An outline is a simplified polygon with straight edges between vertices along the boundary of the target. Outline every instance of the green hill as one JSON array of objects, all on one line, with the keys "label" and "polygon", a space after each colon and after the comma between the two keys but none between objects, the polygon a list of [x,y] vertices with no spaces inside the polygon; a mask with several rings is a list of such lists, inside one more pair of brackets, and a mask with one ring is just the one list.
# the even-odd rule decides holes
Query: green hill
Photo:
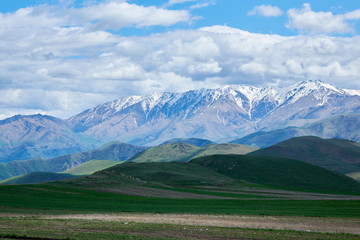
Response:
[{"label": "green hill", "polygon": [[246,154],[257,149],[245,145],[224,143],[226,144],[214,144],[205,146],[201,148],[192,145],[181,143],[170,143],[172,144],[162,145],[148,149],[136,155],[132,158],[127,161],[130,162],[165,162],[176,161],[185,162],[190,160],[196,157],[209,155],[220,154]]},{"label": "green hill", "polygon": [[288,189],[320,191],[355,192],[360,193],[360,183],[350,178],[338,173],[327,170],[323,168],[306,163],[301,161],[276,157],[233,155],[214,155],[197,158],[190,161],[190,164],[195,164],[212,170],[235,179],[263,185]]},{"label": "green hill", "polygon": [[152,162],[148,163],[125,163],[114,166],[95,173],[87,178],[100,179],[103,183],[104,178],[113,179],[117,176],[123,177],[125,176],[130,179],[143,181],[144,182],[152,182],[174,186],[207,185],[219,185],[234,184],[235,180],[229,177],[217,173],[211,170],[198,165],[181,162]]},{"label": "green hill", "polygon": [[104,160],[91,160],[89,161],[84,163],[68,170],[61,173],[64,173],[78,176],[83,175],[89,175],[94,173],[94,172],[102,170],[116,165],[120,163],[118,161]]},{"label": "green hill", "polygon": [[353,172],[348,174],[347,175],[347,176],[352,178],[358,181],[360,181],[360,172]]},{"label": "green hill", "polygon": [[360,114],[346,114],[344,115],[339,115],[322,120],[304,127],[290,127],[268,131],[262,131],[256,132],[239,139],[234,140],[231,143],[245,144],[262,148],[271,146],[294,137],[307,136],[317,136],[323,138],[330,138],[349,139],[355,141],[360,141]]},{"label": "green hill", "polygon": [[282,157],[295,159],[309,163],[334,171],[346,174],[360,171],[360,145],[352,141],[336,139],[323,139],[318,137],[308,136],[306,137],[298,137],[287,140],[273,146],[255,151],[248,154],[253,156],[257,155]]},{"label": "green hill", "polygon": [[24,175],[18,176],[2,181],[1,184],[29,184],[42,183],[52,181],[57,181],[76,177],[76,176],[69,174],[58,173],[42,172],[34,172]]},{"label": "green hill", "polygon": [[247,154],[256,150],[258,149],[256,148],[245,145],[238,144],[232,143],[225,143],[221,144],[209,145],[202,148],[201,151],[193,156],[191,157],[194,158],[204,156],[219,154],[241,154],[239,155]]},{"label": "green hill", "polygon": [[216,143],[209,140],[204,139],[192,138],[176,138],[169,140],[159,145],[166,145],[172,143],[182,143],[191,145],[199,147],[202,147],[213,144],[217,144]]},{"label": "green hill", "polygon": [[50,159],[42,159],[40,158],[22,161],[14,161],[6,163],[0,164],[0,180],[8,178],[15,176],[22,175],[33,172],[62,172],[79,165],[83,163],[94,159],[111,160],[117,161],[121,162],[126,160],[138,153],[146,149],[147,148],[118,142],[112,142],[90,151],[76,153],[58,157]]},{"label": "green hill", "polygon": [[127,161],[130,162],[134,162],[138,163],[145,162],[163,162],[180,161],[184,162],[189,160],[193,155],[201,151],[201,148],[192,145],[180,143],[171,143],[166,145],[162,145],[155,147],[150,148],[136,155],[132,158]]}]

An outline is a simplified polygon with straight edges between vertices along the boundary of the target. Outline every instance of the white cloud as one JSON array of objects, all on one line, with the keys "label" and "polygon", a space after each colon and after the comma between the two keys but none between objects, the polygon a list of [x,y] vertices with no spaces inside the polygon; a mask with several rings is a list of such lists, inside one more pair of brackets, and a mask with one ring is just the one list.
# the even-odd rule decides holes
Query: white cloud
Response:
[{"label": "white cloud", "polygon": [[282,12],[279,7],[275,6],[267,5],[258,5],[260,6],[256,6],[250,11],[248,13],[249,16],[254,15],[262,16],[267,17],[276,17],[282,15]]},{"label": "white cloud", "polygon": [[[0,108],[1,116],[8,116],[14,113],[40,113],[54,114],[59,117],[69,117],[95,105],[127,95],[134,95],[165,91],[183,91],[205,87],[217,87],[227,84],[245,84],[258,85],[289,84],[300,80],[319,79],[340,87],[360,89],[360,36],[336,37],[312,35],[284,37],[276,35],[256,34],[225,26],[215,26],[194,30],[181,30],[140,37],[126,37],[106,32],[105,26],[110,27],[112,23],[102,13],[93,17],[99,21],[87,25],[84,19],[90,17],[93,5],[86,8],[74,9],[79,14],[77,19],[68,14],[66,9],[57,9],[47,6],[30,8],[13,13],[0,15],[1,20],[0,31],[0,95]],[[141,17],[136,17],[129,20],[119,21],[119,25],[141,26],[146,18],[142,6],[139,11]],[[356,19],[358,14],[356,10],[347,16],[348,19]],[[110,1],[119,5],[125,1]],[[105,8],[99,5],[99,11],[103,12]],[[117,16],[109,13],[109,19]]]},{"label": "white cloud", "polygon": [[167,5],[171,6],[169,5],[179,4],[187,2],[191,2],[196,1],[198,0],[169,0]]},{"label": "white cloud", "polygon": [[307,33],[318,34],[316,33],[325,34],[340,34],[351,33],[355,31],[346,20],[356,20],[360,19],[360,10],[356,10],[352,12],[345,14],[341,14],[335,15],[331,12],[316,12],[312,11],[310,4],[305,3],[301,9],[290,9],[287,13],[289,20],[287,24],[287,28],[296,29],[303,33]]},{"label": "white cloud", "polygon": [[94,5],[80,9],[72,9],[73,13],[70,15],[78,17],[80,21],[96,21],[95,26],[102,29],[120,29],[126,26],[134,25],[138,27],[159,26],[170,26],[176,23],[190,21],[190,14],[184,10],[169,10],[152,6],[146,7],[134,4],[130,4],[126,2],[112,2],[111,2]]},{"label": "white cloud", "polygon": [[360,18],[360,9],[344,14],[344,18],[350,20],[359,20]]}]

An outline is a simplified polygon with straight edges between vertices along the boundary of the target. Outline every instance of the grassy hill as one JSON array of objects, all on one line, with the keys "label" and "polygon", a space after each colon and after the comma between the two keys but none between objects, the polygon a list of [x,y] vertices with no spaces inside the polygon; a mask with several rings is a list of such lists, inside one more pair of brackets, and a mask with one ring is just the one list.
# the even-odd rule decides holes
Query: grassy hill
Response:
[{"label": "grassy hill", "polygon": [[128,162],[134,162],[138,163],[145,162],[161,162],[180,161],[184,162],[189,160],[193,155],[201,150],[201,148],[192,145],[180,143],[171,143],[171,144],[156,146],[158,147],[153,147],[142,152],[129,159]]},{"label": "grassy hill", "polygon": [[347,176],[352,178],[358,181],[360,181],[360,172],[353,172],[348,174],[347,175]]},{"label": "grassy hill", "polygon": [[9,179],[3,180],[5,181],[0,182],[2,184],[29,184],[42,183],[52,181],[57,181],[76,177],[76,176],[69,174],[58,173],[42,172],[35,172],[24,175],[18,176]]},{"label": "grassy hill", "polygon": [[192,138],[176,138],[169,140],[159,145],[166,145],[172,143],[182,143],[191,145],[199,147],[202,147],[213,144],[217,144],[216,143],[209,140],[204,139]]},{"label": "grassy hill", "polygon": [[253,156],[258,155],[269,156],[273,156],[296,159],[302,161],[326,168],[327,169],[339,172],[345,174],[360,171],[360,145],[352,141],[336,139],[323,139],[318,137],[309,136],[305,137],[298,137],[287,140],[273,146],[255,151],[248,154]]},{"label": "grassy hill", "polygon": [[268,131],[261,131],[251,134],[239,139],[235,140],[230,143],[244,144],[261,148],[268,147],[294,137],[307,136],[316,136],[324,138],[330,138],[349,139],[355,141],[360,142],[360,114],[348,114],[344,115],[340,115],[325,119],[315,123],[309,125],[304,127],[290,127]]},{"label": "grassy hill", "polygon": [[116,176],[124,176],[131,177],[128,179],[138,180],[145,182],[149,182],[174,186],[211,185],[222,185],[233,184],[237,181],[229,177],[222,175],[211,170],[198,165],[181,162],[152,162],[148,163],[128,163],[120,164],[110,168],[105,169],[92,175],[91,178],[97,179],[100,178],[104,181],[104,175],[110,179]]},{"label": "grassy hill", "polygon": [[224,144],[209,145],[202,148],[201,151],[193,156],[191,157],[194,158],[204,156],[219,154],[241,154],[239,155],[247,154],[256,150],[258,149],[256,148],[245,145],[238,144],[232,143],[222,143]]},{"label": "grassy hill", "polygon": [[104,160],[91,160],[89,161],[84,163],[68,170],[61,173],[64,173],[74,175],[76,176],[87,175],[93,174],[94,172],[102,170],[116,165],[120,163],[118,161]]},{"label": "grassy hill", "polygon": [[97,172],[85,178],[75,179],[73,183],[82,185],[99,186],[111,186],[115,187],[125,185],[146,185],[157,184],[171,186],[222,186],[235,187],[247,185],[255,187],[260,185],[266,188],[276,188],[290,190],[327,192],[360,193],[360,183],[350,178],[338,173],[304,162],[296,160],[276,157],[237,155],[214,155],[201,157],[194,159],[189,162],[169,162],[123,163]]},{"label": "grassy hill", "polygon": [[289,189],[308,190],[323,191],[321,190],[346,192],[360,192],[360,183],[350,178],[338,173],[327,170],[323,168],[306,163],[301,161],[276,157],[255,156],[235,155],[215,155],[197,158],[190,161],[190,164],[196,164],[232,178],[258,184]]},{"label": "grassy hill", "polygon": [[58,157],[50,159],[42,159],[40,158],[22,161],[14,161],[6,163],[0,164],[0,180],[8,178],[15,176],[22,175],[33,172],[62,172],[79,165],[85,162],[95,159],[109,160],[120,161],[118,162],[124,161],[135,155],[137,153],[142,151],[147,148],[118,142],[112,142],[90,151],[76,153]]},{"label": "grassy hill", "polygon": [[226,144],[214,144],[205,146],[200,148],[192,145],[181,143],[172,143],[170,144],[162,145],[148,149],[136,155],[132,158],[127,161],[130,162],[165,162],[176,161],[185,162],[190,160],[196,157],[217,154],[246,154],[257,149],[245,145],[224,143]]}]

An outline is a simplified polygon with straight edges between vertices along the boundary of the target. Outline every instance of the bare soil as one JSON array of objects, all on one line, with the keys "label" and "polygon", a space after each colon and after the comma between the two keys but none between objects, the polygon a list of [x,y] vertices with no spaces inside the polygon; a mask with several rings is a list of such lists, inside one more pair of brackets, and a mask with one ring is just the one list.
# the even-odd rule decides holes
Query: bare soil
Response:
[{"label": "bare soil", "polygon": [[187,214],[115,214],[111,215],[101,214],[82,214],[78,215],[41,216],[45,219],[74,219],[91,220],[114,221],[128,222],[145,223],[174,224],[179,225],[225,227],[260,229],[293,230],[299,231],[314,232],[339,233],[343,233],[360,234],[360,219],[336,218],[295,217],[288,217],[282,216],[278,217],[268,216],[243,216],[221,215],[209,215]]}]

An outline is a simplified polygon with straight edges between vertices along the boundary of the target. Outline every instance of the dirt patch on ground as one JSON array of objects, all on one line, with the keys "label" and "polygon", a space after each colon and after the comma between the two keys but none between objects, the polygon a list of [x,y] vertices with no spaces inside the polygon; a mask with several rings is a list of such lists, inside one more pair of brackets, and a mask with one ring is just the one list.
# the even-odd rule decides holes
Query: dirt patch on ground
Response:
[{"label": "dirt patch on ground", "polygon": [[360,219],[317,218],[311,217],[283,217],[261,216],[242,216],[220,215],[207,215],[185,214],[115,214],[113,215],[97,214],[79,215],[42,216],[42,218],[49,219],[76,219],[91,220],[114,221],[146,223],[173,224],[180,225],[203,226],[230,227],[240,228],[263,229],[290,230],[314,232],[347,233],[356,234],[360,234]]},{"label": "dirt patch on ground", "polygon": [[138,186],[133,186],[129,187],[123,186],[122,187],[114,188],[99,188],[95,190],[100,191],[130,195],[137,196],[152,197],[165,198],[186,199],[230,199],[232,198],[207,195],[191,193],[181,192],[162,189],[146,187]]}]

